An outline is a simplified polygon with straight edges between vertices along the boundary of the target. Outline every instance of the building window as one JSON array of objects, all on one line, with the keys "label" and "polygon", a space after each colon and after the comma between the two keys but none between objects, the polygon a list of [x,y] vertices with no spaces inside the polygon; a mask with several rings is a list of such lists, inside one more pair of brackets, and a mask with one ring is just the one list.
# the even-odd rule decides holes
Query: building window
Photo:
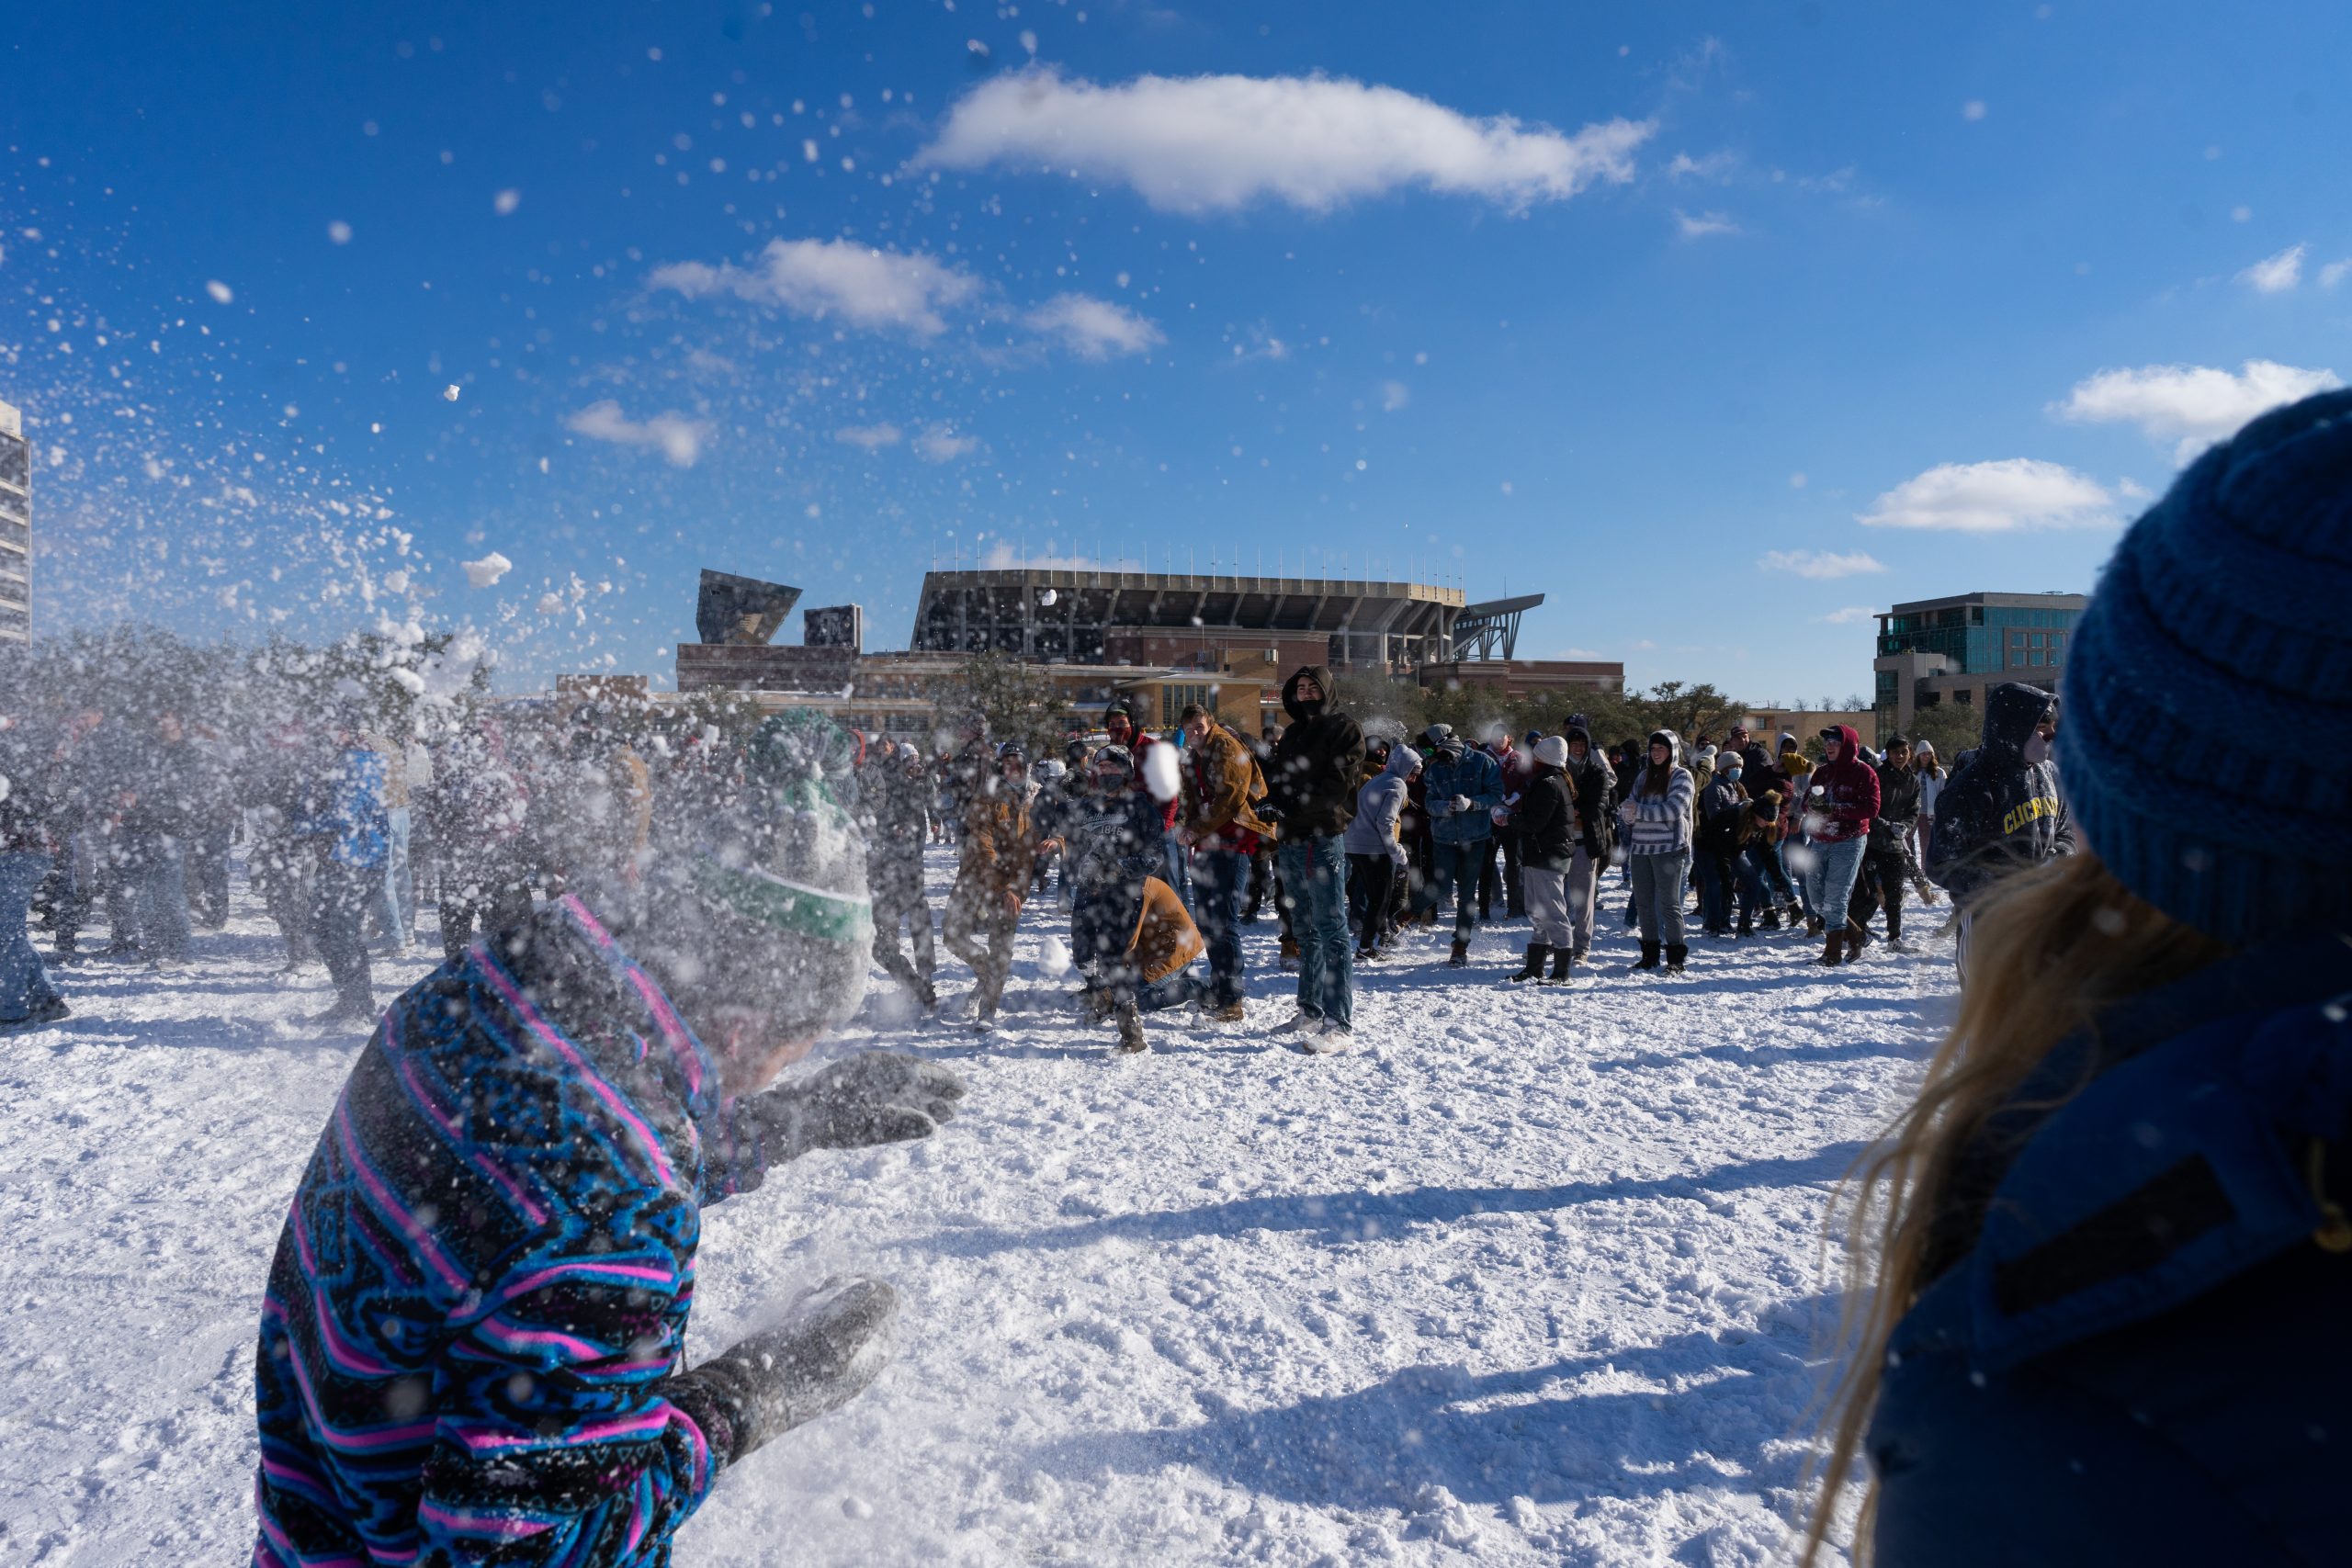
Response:
[{"label": "building window", "polygon": [[1973,705],[1974,691],[1971,688],[1959,688],[1953,693],[1954,702],[1960,705]]},{"label": "building window", "polygon": [[1182,710],[1188,705],[1197,704],[1214,715],[1216,710],[1217,687],[1211,685],[1170,684],[1161,686],[1161,728],[1172,728],[1177,726]]},{"label": "building window", "polygon": [[2031,651],[2030,658],[2030,663],[2033,666],[2041,666],[2045,664],[2046,653],[2039,649]]}]

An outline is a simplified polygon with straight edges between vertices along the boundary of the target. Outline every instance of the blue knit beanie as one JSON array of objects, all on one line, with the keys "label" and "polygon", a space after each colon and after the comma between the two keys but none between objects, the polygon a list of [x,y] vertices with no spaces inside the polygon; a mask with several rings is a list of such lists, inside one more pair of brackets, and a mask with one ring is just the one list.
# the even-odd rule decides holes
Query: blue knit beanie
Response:
[{"label": "blue knit beanie", "polygon": [[2213,936],[2245,946],[2322,930],[2352,931],[2352,821],[2336,758],[2352,726],[2352,389],[2322,394],[2267,414],[2197,459],[2123,537],[2071,640],[2057,746],[2064,795],[2092,849],[2132,893],[2168,915]]}]

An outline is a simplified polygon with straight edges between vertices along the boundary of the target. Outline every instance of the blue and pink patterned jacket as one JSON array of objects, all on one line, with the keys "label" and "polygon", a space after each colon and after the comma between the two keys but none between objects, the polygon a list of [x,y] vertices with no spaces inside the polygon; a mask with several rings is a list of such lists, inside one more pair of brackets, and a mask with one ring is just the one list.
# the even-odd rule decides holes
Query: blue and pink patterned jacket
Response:
[{"label": "blue and pink patterned jacket", "polygon": [[265,1297],[256,1371],[258,1568],[483,1563],[665,1565],[672,1534],[698,1506],[736,1449],[728,1400],[679,1370],[693,1296],[701,1207],[759,1184],[756,1141],[739,1137],[712,1060],[655,984],[577,898],[565,898],[518,931],[474,946],[398,998],[358,1060],[296,1192]]}]

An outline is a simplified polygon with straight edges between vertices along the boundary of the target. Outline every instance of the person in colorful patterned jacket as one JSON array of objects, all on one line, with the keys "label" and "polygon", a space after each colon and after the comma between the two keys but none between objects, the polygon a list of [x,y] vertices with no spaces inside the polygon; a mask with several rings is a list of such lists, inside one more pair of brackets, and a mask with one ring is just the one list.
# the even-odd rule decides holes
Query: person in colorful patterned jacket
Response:
[{"label": "person in colorful patterned jacket", "polygon": [[361,1055],[300,1181],[272,1267],[256,1356],[258,1568],[394,1562],[662,1568],[673,1535],[728,1471],[765,1442],[854,1396],[887,1364],[896,1296],[869,1279],[831,1282],[800,1298],[777,1324],[690,1370],[682,1366],[704,1206],[758,1187],[765,1171],[806,1153],[926,1136],[952,1114],[962,1087],[944,1067],[871,1052],[768,1086],[861,1001],[872,941],[862,849],[851,821],[847,737],[805,712],[768,718],[733,766],[665,778],[649,867],[636,881],[571,891],[518,924],[490,932],[398,999]]}]

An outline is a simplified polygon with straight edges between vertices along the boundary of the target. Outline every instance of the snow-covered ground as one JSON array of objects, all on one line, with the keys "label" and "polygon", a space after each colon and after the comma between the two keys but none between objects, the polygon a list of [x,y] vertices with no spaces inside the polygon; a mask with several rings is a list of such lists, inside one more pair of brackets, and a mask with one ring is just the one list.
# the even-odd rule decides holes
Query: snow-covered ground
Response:
[{"label": "snow-covered ground", "polygon": [[[951,1061],[969,1080],[966,1114],[928,1144],[811,1158],[707,1220],[695,1356],[718,1346],[794,1285],[850,1269],[891,1278],[905,1295],[900,1359],[864,1399],[747,1460],[681,1535],[682,1563],[1600,1562],[1752,1563],[1779,1559],[1838,1299],[1821,1221],[1829,1190],[1911,1085],[1951,1003],[1949,948],[1823,973],[1802,936],[1697,944],[1685,978],[1628,975],[1631,943],[1611,910],[1593,973],[1566,990],[1504,987],[1524,922],[1480,932],[1468,975],[1444,969],[1442,940],[1425,934],[1360,979],[1355,1045],[1333,1058],[1291,1053],[1267,1032],[1290,1011],[1270,920],[1250,930],[1251,1020],[1240,1027],[1151,1019],[1152,1053],[1127,1059],[1048,999],[1046,909],[1024,919],[1010,1025],[989,1038],[892,1018],[878,998],[834,1051],[884,1044]],[[254,1314],[287,1198],[361,1041],[299,1022],[329,1000],[319,971],[280,980],[269,927],[241,892],[235,920],[179,973],[92,962],[60,975],[77,1016],[1,1042],[0,1561],[101,1565],[228,1562],[247,1549]]]}]

